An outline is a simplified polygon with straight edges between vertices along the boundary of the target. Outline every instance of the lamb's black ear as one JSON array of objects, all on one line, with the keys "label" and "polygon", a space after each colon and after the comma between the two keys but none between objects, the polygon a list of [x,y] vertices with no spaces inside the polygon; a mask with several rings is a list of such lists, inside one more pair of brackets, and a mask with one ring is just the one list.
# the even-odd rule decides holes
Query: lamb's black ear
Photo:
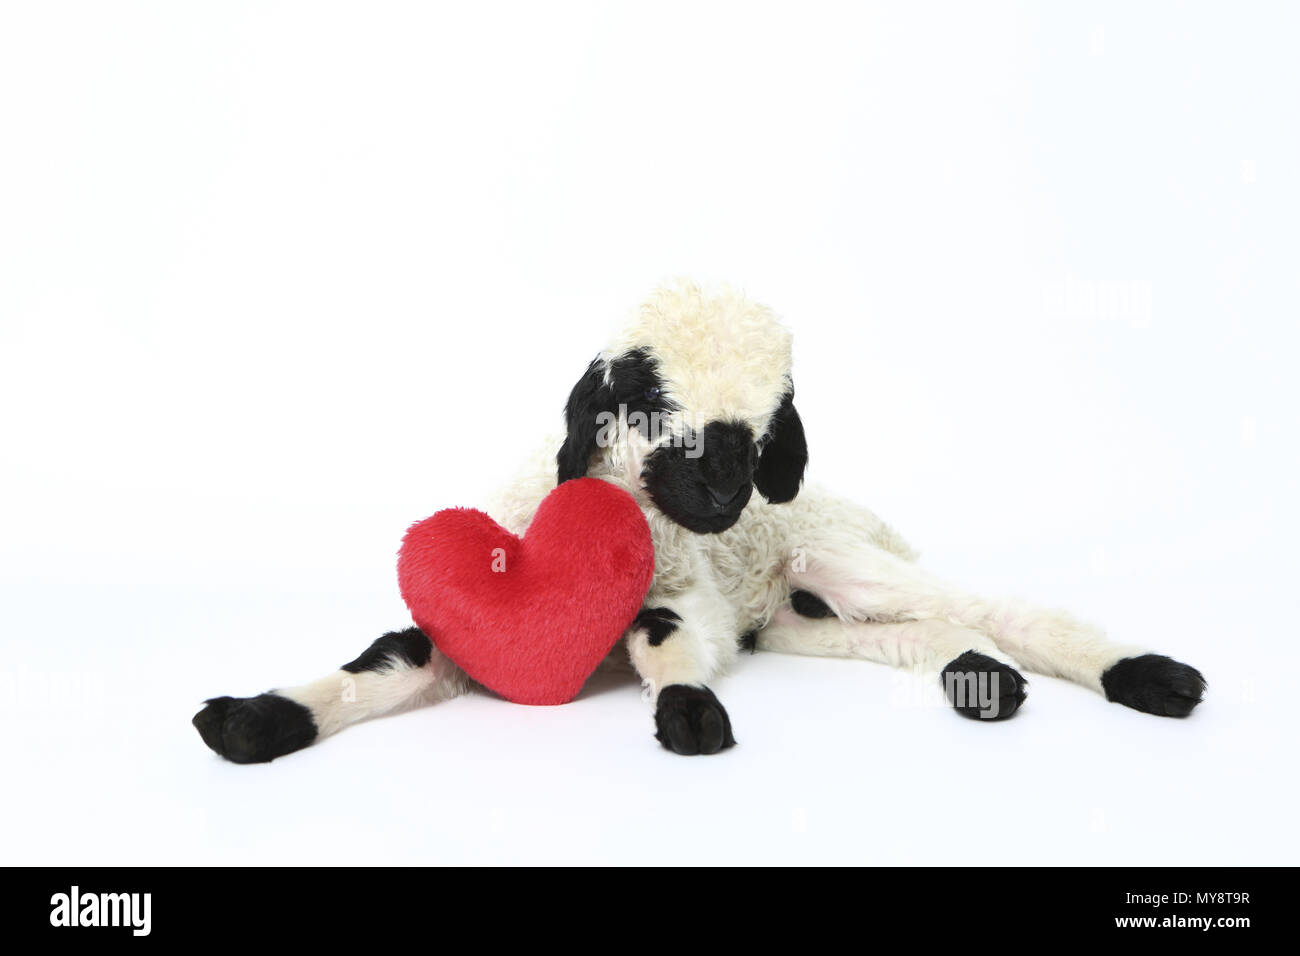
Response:
[{"label": "lamb's black ear", "polygon": [[801,419],[793,404],[793,388],[784,397],[772,420],[764,440],[754,476],[755,487],[772,503],[783,503],[792,500],[798,492],[808,459],[806,440]]},{"label": "lamb's black ear", "polygon": [[605,382],[605,365],[599,358],[592,361],[586,372],[573,387],[565,407],[566,437],[557,455],[557,484],[585,475],[590,457],[596,451],[600,412],[608,410],[612,394]]}]

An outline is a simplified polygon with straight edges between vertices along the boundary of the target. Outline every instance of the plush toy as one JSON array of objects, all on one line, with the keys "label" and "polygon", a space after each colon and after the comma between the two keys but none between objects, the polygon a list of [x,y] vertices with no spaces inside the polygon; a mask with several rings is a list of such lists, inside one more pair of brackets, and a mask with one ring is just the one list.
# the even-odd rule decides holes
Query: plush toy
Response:
[{"label": "plush toy", "polygon": [[570,702],[636,616],[653,578],[654,553],[649,526],[631,495],[607,482],[589,477],[559,484],[542,502],[523,537],[513,535],[483,512],[464,508],[445,509],[412,526],[405,535],[398,561],[399,587],[417,625],[439,649],[476,681],[511,701],[528,704],[558,704]]}]

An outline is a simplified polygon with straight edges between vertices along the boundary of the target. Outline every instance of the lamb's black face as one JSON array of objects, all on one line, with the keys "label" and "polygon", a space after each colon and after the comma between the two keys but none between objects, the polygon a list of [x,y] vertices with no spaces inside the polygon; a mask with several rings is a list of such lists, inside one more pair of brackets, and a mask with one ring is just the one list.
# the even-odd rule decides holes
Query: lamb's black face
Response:
[{"label": "lamb's black face", "polygon": [[660,510],[673,521],[696,533],[720,533],[734,525],[752,495],[755,468],[758,462],[758,451],[752,431],[747,424],[714,422],[705,426],[700,434],[688,435],[689,440],[659,447],[646,457],[642,470],[642,477],[647,492]]},{"label": "lamb's black face", "polygon": [[[670,381],[665,380],[652,349],[645,347],[631,350],[611,360],[596,359],[574,387],[565,408],[567,436],[557,455],[557,480],[561,482],[587,474],[594,455],[618,440],[619,429],[610,426],[617,421],[639,433],[652,446],[641,463],[640,477],[646,492],[663,515],[695,533],[720,533],[734,526],[756,489],[773,503],[787,502],[796,496],[808,457],[802,425],[792,401],[793,389],[787,379],[772,390],[770,413],[755,415],[757,425],[734,419],[708,422],[696,430],[694,410],[680,404]],[[757,426],[765,431],[760,437],[754,433]]]}]

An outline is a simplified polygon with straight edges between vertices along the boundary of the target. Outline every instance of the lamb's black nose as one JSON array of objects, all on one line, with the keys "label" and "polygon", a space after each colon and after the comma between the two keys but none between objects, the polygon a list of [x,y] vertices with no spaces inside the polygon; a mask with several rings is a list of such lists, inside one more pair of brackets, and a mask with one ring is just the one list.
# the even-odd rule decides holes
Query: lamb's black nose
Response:
[{"label": "lamb's black nose", "polygon": [[738,485],[721,487],[712,485],[706,485],[706,489],[709,496],[715,505],[721,509],[732,503],[740,492],[740,486]]}]

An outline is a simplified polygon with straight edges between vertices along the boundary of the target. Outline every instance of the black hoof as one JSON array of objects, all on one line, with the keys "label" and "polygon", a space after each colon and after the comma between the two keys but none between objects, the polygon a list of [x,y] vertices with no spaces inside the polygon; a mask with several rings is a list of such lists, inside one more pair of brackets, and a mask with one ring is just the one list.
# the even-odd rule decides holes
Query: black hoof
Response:
[{"label": "black hoof", "polygon": [[1160,716],[1185,717],[1200,703],[1207,685],[1201,673],[1192,667],[1162,655],[1148,654],[1118,661],[1102,675],[1101,682],[1107,699],[1140,711]]},{"label": "black hoof", "polygon": [[965,717],[986,720],[1004,720],[1016,713],[1026,699],[1026,682],[1024,677],[1013,668],[986,655],[973,651],[967,651],[946,665],[941,671],[941,680],[945,694],[958,713]]},{"label": "black hoof", "polygon": [[307,746],[316,739],[317,730],[310,711],[299,703],[274,694],[263,694],[252,698],[234,698],[226,696],[210,699],[192,721],[207,746],[224,758],[240,764],[267,762]]},{"label": "black hoof", "polygon": [[659,695],[655,717],[657,731],[655,736],[665,748],[682,755],[712,754],[735,745],[728,714],[709,688],[674,684],[664,688]]}]

